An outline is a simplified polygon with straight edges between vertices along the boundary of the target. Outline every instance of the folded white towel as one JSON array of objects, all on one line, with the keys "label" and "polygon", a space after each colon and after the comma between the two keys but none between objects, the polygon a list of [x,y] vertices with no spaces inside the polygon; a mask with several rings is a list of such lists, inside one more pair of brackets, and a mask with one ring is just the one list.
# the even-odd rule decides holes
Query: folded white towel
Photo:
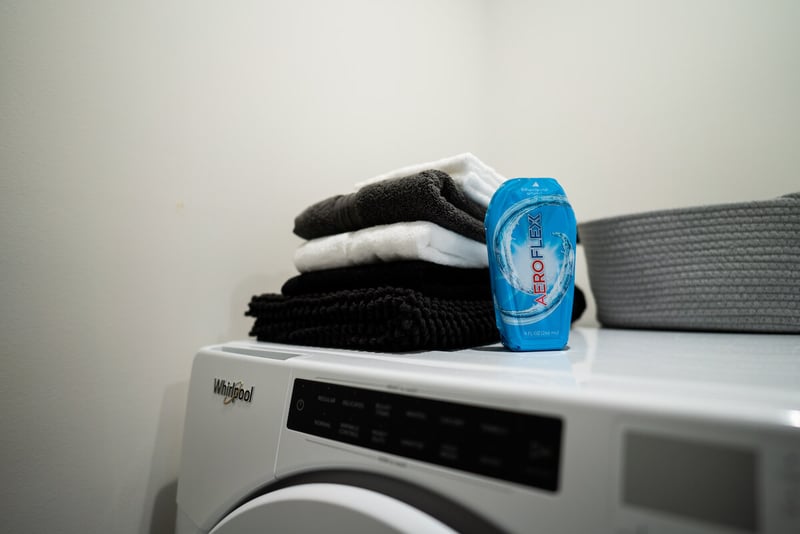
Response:
[{"label": "folded white towel", "polygon": [[487,207],[494,192],[506,179],[471,153],[465,153],[431,162],[406,166],[374,177],[356,184],[356,189],[375,182],[393,178],[403,177],[416,174],[422,171],[432,169],[444,172],[451,176],[459,187],[463,190],[466,196],[482,206]]},{"label": "folded white towel", "polygon": [[299,272],[303,272],[365,264],[403,260],[419,259],[444,265],[471,268],[488,266],[488,256],[486,244],[468,238],[427,221],[417,221],[375,226],[352,232],[348,232],[306,241],[295,252],[294,263]]}]

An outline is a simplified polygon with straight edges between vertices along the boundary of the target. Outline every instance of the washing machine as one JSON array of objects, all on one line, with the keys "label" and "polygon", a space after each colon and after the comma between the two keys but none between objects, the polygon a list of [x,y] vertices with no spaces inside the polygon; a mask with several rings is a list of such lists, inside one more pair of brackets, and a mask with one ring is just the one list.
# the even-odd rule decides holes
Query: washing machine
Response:
[{"label": "washing machine", "polygon": [[452,352],[388,354],[239,341],[202,348],[194,359],[188,396],[177,497],[177,534],[227,534],[287,532],[406,533],[657,534],[800,533],[800,336],[643,331],[575,327],[566,350],[534,353],[512,353],[497,345]]}]

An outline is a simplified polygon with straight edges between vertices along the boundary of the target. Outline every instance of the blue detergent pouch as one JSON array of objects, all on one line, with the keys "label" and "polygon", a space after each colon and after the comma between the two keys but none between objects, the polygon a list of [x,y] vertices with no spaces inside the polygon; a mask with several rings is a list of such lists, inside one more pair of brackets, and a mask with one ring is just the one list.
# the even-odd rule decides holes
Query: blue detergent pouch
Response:
[{"label": "blue detergent pouch", "polygon": [[576,232],[576,219],[562,187],[553,178],[515,178],[507,181],[495,192],[488,207],[485,223],[491,280],[496,320],[503,345],[513,351],[559,350],[565,347],[569,339],[574,291]]}]

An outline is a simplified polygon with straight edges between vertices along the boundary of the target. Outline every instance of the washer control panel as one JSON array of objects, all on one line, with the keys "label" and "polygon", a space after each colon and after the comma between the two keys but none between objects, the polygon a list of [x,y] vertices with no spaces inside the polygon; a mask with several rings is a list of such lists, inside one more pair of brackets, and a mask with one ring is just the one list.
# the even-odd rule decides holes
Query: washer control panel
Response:
[{"label": "washer control panel", "polygon": [[563,419],[550,415],[517,412],[303,379],[295,379],[287,422],[289,429],[320,437],[395,455],[554,492],[558,491],[563,427]]}]

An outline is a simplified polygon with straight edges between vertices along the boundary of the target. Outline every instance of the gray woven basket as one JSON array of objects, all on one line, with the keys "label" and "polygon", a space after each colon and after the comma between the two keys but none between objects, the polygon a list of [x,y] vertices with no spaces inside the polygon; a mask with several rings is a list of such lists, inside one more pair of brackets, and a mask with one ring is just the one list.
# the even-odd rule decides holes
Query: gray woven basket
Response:
[{"label": "gray woven basket", "polygon": [[597,220],[579,224],[580,241],[585,250],[590,284],[597,305],[597,317],[601,324],[612,327],[745,332],[800,333],[800,192],[772,200],[661,211]]}]

